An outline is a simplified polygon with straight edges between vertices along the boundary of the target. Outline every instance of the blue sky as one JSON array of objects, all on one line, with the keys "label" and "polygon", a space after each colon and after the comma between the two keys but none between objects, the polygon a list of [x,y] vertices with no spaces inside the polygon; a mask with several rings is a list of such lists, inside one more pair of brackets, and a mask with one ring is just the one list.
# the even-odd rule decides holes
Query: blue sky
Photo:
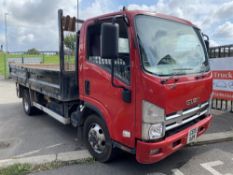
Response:
[{"label": "blue sky", "polygon": [[[210,37],[211,45],[216,45],[233,44],[233,15],[232,11],[233,7],[233,0],[220,0],[222,1],[213,0],[155,0],[80,0],[80,16],[84,19],[110,12],[120,10],[124,5],[129,9],[140,9],[150,11],[163,13],[187,19],[191,21],[202,29],[204,33],[208,34]],[[66,14],[76,15],[76,0],[0,0],[0,45],[4,43],[4,13],[9,13],[8,18],[8,35],[9,51],[22,51],[34,47],[41,50],[58,50],[57,21],[57,9],[62,8]]]}]

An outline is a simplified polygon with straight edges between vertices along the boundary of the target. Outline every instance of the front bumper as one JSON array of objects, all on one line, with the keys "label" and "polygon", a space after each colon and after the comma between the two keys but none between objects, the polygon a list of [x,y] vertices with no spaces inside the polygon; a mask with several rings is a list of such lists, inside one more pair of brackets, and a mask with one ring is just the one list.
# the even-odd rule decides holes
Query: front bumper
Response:
[{"label": "front bumper", "polygon": [[208,128],[212,119],[212,118],[211,114],[209,116],[195,124],[195,125],[189,127],[184,130],[177,133],[171,136],[166,138],[165,140],[158,142],[149,143],[138,140],[137,142],[136,153],[136,157],[137,161],[144,164],[148,164],[155,163],[165,158],[169,155],[175,152],[183,147],[187,144],[187,139],[189,131],[194,128],[198,128],[198,136],[202,135]]}]

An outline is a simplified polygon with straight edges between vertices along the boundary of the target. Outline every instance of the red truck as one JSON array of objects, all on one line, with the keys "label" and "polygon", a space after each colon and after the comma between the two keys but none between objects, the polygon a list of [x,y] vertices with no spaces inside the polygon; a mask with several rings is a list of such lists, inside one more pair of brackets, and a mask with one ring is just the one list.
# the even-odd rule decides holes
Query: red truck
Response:
[{"label": "red truck", "polygon": [[[89,151],[96,160],[103,162],[110,161],[118,148],[136,155],[137,162],[148,164],[157,162],[180,149],[187,144],[194,142],[196,138],[205,132],[209,126],[212,118],[210,111],[210,104],[212,89],[212,77],[209,66],[207,50],[209,46],[208,40],[198,27],[186,20],[162,14],[142,11],[131,11],[124,9],[121,11],[92,18],[84,21],[67,16],[63,16],[63,12],[59,9],[59,40],[60,64],[52,65],[38,65],[10,64],[10,74],[16,81],[17,95],[23,99],[23,106],[26,114],[30,115],[34,114],[39,110],[43,111],[64,124],[71,124],[77,128],[79,137],[83,138]],[[75,64],[67,66],[64,60],[64,31],[75,31],[75,23],[82,23],[81,28],[76,34],[76,54]]]}]

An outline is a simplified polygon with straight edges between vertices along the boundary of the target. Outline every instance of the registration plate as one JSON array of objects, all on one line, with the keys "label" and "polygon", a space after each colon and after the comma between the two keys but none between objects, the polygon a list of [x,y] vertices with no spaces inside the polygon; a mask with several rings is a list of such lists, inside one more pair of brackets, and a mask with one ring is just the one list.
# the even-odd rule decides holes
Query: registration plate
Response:
[{"label": "registration plate", "polygon": [[195,142],[197,138],[198,128],[194,128],[190,130],[188,134],[187,143],[188,144]]}]

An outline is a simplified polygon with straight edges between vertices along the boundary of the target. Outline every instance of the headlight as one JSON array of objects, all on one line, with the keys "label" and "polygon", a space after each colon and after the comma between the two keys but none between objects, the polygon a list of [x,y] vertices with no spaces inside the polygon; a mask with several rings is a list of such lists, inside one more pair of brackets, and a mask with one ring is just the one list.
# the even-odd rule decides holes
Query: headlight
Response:
[{"label": "headlight", "polygon": [[142,121],[145,123],[154,123],[163,122],[164,120],[164,115],[165,117],[164,111],[163,109],[149,102],[145,101],[143,101],[142,104]]},{"label": "headlight", "polygon": [[163,109],[149,102],[145,101],[143,101],[142,104],[142,139],[145,140],[153,140],[158,139],[163,137],[165,132],[164,122],[164,118],[165,114]]},{"label": "headlight", "polygon": [[154,140],[160,138],[164,136],[164,127],[162,123],[158,123],[160,124],[154,124],[150,126],[149,131],[149,138],[150,140]]}]

